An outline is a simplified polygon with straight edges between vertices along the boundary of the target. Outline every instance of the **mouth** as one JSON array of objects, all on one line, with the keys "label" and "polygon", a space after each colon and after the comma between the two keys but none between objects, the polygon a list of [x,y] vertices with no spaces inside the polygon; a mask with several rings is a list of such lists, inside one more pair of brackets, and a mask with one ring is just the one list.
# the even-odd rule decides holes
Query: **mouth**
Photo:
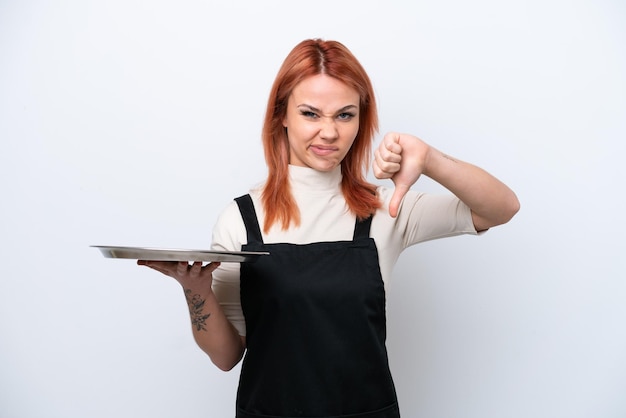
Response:
[{"label": "mouth", "polygon": [[309,148],[313,153],[319,156],[326,156],[338,151],[338,148],[333,146],[315,145],[311,145]]}]

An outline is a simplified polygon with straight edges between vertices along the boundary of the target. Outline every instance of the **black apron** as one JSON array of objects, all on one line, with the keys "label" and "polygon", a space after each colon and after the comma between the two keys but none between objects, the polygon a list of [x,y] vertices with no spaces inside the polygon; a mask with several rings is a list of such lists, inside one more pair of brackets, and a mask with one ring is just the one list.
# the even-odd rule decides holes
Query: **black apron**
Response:
[{"label": "black apron", "polygon": [[285,243],[264,244],[255,210],[249,194],[236,199],[246,227],[248,244],[242,246],[242,251],[269,251],[270,255],[251,263],[242,263],[240,286],[242,308],[245,317],[247,349],[242,366],[237,399],[237,418],[304,417],[399,418],[399,413],[395,391],[389,368],[385,343],[386,336],[385,293],[374,240],[368,236],[372,218],[356,223],[353,241],[321,242],[301,245]]}]

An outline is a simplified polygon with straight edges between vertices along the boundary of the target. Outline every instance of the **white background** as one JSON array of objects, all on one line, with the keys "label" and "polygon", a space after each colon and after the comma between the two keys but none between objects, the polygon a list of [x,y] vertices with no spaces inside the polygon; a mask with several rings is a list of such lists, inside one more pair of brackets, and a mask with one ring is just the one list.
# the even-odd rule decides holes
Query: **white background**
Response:
[{"label": "white background", "polygon": [[[403,416],[438,418],[621,418],[626,416],[626,287],[624,204],[626,120],[626,5],[618,0],[532,0],[524,2],[485,0],[256,2],[250,1],[206,1],[70,0],[56,2],[0,0],[0,257],[0,417],[233,417],[238,368],[228,374],[218,371],[192,341],[186,304],[177,282],[128,261],[104,259],[90,244],[207,248],[216,216],[229,201],[262,180],[266,172],[259,137],[266,98],[277,70],[289,50],[305,37],[337,38],[352,50],[371,75],[380,104],[381,135],[390,130],[414,133],[447,153],[482,166],[513,187],[523,206],[512,222],[479,238],[467,236],[426,243],[407,250],[399,262],[389,294],[389,349]],[[442,192],[431,180],[421,179],[416,188]]]}]

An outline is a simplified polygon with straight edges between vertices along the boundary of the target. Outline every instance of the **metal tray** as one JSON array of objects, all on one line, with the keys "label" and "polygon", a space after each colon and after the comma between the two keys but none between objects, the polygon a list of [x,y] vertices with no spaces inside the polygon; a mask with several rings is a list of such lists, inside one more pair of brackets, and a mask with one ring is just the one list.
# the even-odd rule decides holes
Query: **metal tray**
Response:
[{"label": "metal tray", "polygon": [[257,260],[259,256],[269,255],[269,252],[249,252],[241,251],[237,252],[181,249],[153,248],[145,247],[113,246],[106,246],[92,245],[91,247],[100,250],[104,257],[109,258],[116,258],[157,261],[220,262],[251,262]]}]

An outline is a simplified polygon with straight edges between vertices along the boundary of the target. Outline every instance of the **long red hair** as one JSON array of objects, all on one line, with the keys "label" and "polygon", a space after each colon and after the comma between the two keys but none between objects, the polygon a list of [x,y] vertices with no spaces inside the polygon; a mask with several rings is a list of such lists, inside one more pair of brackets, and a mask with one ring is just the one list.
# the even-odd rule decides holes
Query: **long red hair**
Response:
[{"label": "long red hair", "polygon": [[268,177],[262,192],[262,201],[265,213],[263,229],[266,233],[274,223],[279,222],[284,230],[292,223],[300,225],[300,213],[291,193],[288,170],[290,150],[286,130],[282,123],[286,113],[289,96],[297,84],[311,76],[322,74],[333,77],[355,89],[360,95],[359,128],[354,143],[341,164],[342,178],[342,192],[349,208],[360,220],[366,218],[375,212],[381,205],[376,193],[376,186],[366,181],[365,177],[370,163],[372,142],[378,127],[378,118],[372,84],[366,72],[351,52],[339,42],[310,39],[301,42],[289,53],[278,72],[269,96],[262,134],[262,138],[268,171]]}]

